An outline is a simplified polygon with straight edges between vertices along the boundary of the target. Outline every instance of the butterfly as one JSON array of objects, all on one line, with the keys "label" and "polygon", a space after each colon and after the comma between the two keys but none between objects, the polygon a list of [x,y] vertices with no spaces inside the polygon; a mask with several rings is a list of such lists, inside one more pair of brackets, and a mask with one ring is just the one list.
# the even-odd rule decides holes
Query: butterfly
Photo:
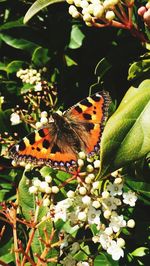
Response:
[{"label": "butterfly", "polygon": [[19,164],[20,162],[31,163],[38,166],[46,165],[51,167],[55,169],[60,169],[68,171],[77,167],[78,153],[83,150],[87,156],[91,156],[98,153],[100,149],[100,141],[102,134],[105,122],[108,116],[108,110],[111,100],[108,92],[103,91],[94,94],[82,100],[67,110],[61,115],[56,112],[52,114],[52,118],[47,125],[42,128],[38,130],[34,131],[25,137],[17,144],[11,147],[9,152],[11,157]]}]

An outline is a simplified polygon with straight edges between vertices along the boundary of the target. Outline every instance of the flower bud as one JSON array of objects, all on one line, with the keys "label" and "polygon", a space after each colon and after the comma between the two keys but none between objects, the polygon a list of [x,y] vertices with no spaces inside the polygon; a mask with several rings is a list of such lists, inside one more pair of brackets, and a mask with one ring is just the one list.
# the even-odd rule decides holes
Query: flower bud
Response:
[{"label": "flower bud", "polygon": [[103,216],[107,219],[109,219],[111,215],[111,211],[109,210],[105,210],[103,215],[105,215]]},{"label": "flower bud", "polygon": [[135,221],[132,219],[131,219],[127,221],[127,226],[130,228],[134,228],[135,226]]},{"label": "flower bud", "polygon": [[84,152],[82,152],[82,151],[78,153],[79,158],[84,160],[86,156]]},{"label": "flower bud", "polygon": [[34,194],[36,194],[38,190],[37,187],[33,186],[29,187],[29,193]]},{"label": "flower bud", "polygon": [[125,246],[125,240],[122,238],[118,238],[117,241],[117,245],[121,248]]},{"label": "flower bud", "polygon": [[49,175],[47,175],[46,177],[45,175],[45,180],[47,183],[51,183],[52,179],[53,178]]},{"label": "flower bud", "polygon": [[107,11],[105,15],[105,18],[110,21],[112,21],[115,17],[115,13],[112,11]]},{"label": "flower bud", "polygon": [[75,192],[71,190],[70,189],[67,193],[67,197],[69,198],[73,198],[75,196]]},{"label": "flower bud", "polygon": [[80,195],[85,195],[87,192],[86,188],[84,187],[80,187],[79,190]]},{"label": "flower bud", "polygon": [[49,206],[50,204],[50,199],[47,198],[43,200],[43,206]]},{"label": "flower bud", "polygon": [[90,163],[89,166],[88,164],[86,168],[87,172],[93,172],[94,169],[92,165]]},{"label": "flower bud", "polygon": [[101,206],[100,202],[95,200],[95,201],[92,202],[92,206],[97,209]]},{"label": "flower bud", "polygon": [[52,186],[51,190],[52,188],[52,193],[57,194],[59,192],[59,188],[56,186]]},{"label": "flower bud", "polygon": [[78,159],[78,166],[81,167],[84,165],[84,161],[82,159]]},{"label": "flower bud", "polygon": [[105,232],[108,236],[112,235],[113,233],[113,229],[110,227],[106,227]]}]

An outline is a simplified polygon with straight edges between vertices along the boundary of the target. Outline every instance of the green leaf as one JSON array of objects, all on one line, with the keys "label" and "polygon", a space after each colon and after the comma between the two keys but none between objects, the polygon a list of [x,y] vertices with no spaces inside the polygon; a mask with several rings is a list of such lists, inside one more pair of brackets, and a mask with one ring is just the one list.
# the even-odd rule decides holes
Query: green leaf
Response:
[{"label": "green leaf", "polygon": [[5,245],[1,245],[3,244],[1,242],[0,253],[0,260],[6,263],[10,263],[10,262],[14,261],[14,254],[11,252],[10,251],[12,247],[13,243],[13,239],[11,237],[10,241],[9,239]]},{"label": "green leaf", "polygon": [[34,43],[24,39],[19,38],[21,39],[19,39],[15,38],[9,35],[3,34],[1,32],[0,37],[0,39],[6,43],[8,45],[14,48],[24,50],[30,53],[31,55],[34,51],[38,46],[38,45]]},{"label": "green leaf", "polygon": [[69,67],[74,66],[72,65],[77,65],[77,63],[71,58],[67,55],[65,55],[66,66],[67,65]]},{"label": "green leaf", "polygon": [[[29,179],[26,178],[25,174],[23,174],[22,178],[19,184],[18,191],[18,197],[19,205],[21,209],[21,211],[23,215],[27,221],[31,220],[31,216],[32,212],[34,215],[36,210],[37,210],[36,206],[37,207],[35,196],[34,194],[29,193]],[[43,206],[40,206],[38,211],[38,215],[37,221],[41,221],[42,217],[47,214],[48,208]]]},{"label": "green leaf", "polygon": [[37,47],[34,51],[32,57],[32,62],[38,67],[40,67],[46,64],[50,59],[50,57],[48,55],[48,49],[41,47]]},{"label": "green leaf", "polygon": [[145,203],[150,205],[150,184],[145,182],[140,181],[136,180],[138,181],[133,181],[129,178],[128,177],[127,175],[126,177],[125,184],[128,188],[133,190],[134,191],[138,193],[138,198],[139,198],[145,202]]},{"label": "green leaf", "polygon": [[104,252],[102,253],[95,258],[94,262],[94,266],[119,266],[118,262],[113,260],[110,255]]},{"label": "green leaf", "polygon": [[142,257],[146,255],[149,251],[149,249],[145,247],[140,247],[138,248],[131,253],[134,257]]},{"label": "green leaf", "polygon": [[150,125],[149,121],[150,113],[150,80],[144,80],[138,88],[131,87],[126,94],[117,110],[111,117],[108,121],[105,128],[102,136],[101,147],[101,169],[100,176],[102,177],[119,168],[132,162],[137,160],[147,154],[150,150]]},{"label": "green leaf", "polygon": [[47,166],[45,166],[41,168],[40,173],[43,177],[46,177],[47,175],[51,175],[51,174],[53,171],[53,169]]},{"label": "green leaf", "polygon": [[9,130],[10,124],[10,115],[12,112],[12,111],[8,109],[5,111],[1,111],[0,109],[0,133],[3,133],[9,131],[8,128]]},{"label": "green leaf", "polygon": [[22,69],[23,64],[24,66],[24,61],[15,60],[11,62],[7,65],[6,70],[8,74],[14,73],[15,72],[16,73],[21,67]]},{"label": "green leaf", "polygon": [[72,28],[70,38],[70,42],[68,46],[69,48],[74,49],[80,48],[82,44],[85,37],[85,36],[81,30],[80,29],[78,25],[73,25]]},{"label": "green leaf", "polygon": [[148,72],[150,69],[150,59],[145,59],[143,60],[142,60],[138,62],[134,62],[130,67],[128,73],[128,80],[132,80],[132,79],[141,77],[143,74],[144,73]]},{"label": "green leaf", "polygon": [[6,71],[6,64],[2,62],[0,62],[0,70],[2,71]]},{"label": "green leaf", "polygon": [[23,17],[21,18],[17,19],[19,20],[8,22],[0,26],[0,30],[7,30],[12,28],[21,27],[26,27],[23,23]]},{"label": "green leaf", "polygon": [[84,242],[82,246],[82,243],[81,246],[82,250],[80,250],[72,257],[78,261],[83,261],[88,259],[88,255],[90,254],[89,248],[86,244],[86,246],[84,246]]},{"label": "green leaf", "polygon": [[37,13],[44,8],[52,4],[63,2],[65,1],[63,0],[37,0],[30,8],[25,15],[24,19],[24,23],[26,23]]},{"label": "green leaf", "polygon": [[24,93],[30,92],[28,91],[34,89],[33,84],[26,83],[28,84],[24,84],[22,88],[21,86],[20,93],[22,94],[26,94]]}]

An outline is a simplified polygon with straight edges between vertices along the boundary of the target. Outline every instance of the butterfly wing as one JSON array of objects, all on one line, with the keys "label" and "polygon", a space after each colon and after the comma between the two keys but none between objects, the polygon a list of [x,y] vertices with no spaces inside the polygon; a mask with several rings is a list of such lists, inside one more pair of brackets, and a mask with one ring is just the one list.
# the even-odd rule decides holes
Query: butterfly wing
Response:
[{"label": "butterfly wing", "polygon": [[[37,165],[48,165],[54,168],[64,169],[76,166],[77,153],[74,146],[78,146],[76,138],[72,138],[73,131],[71,133],[69,128],[65,132],[63,126],[58,131],[58,123],[57,125],[58,116],[54,122],[49,124],[47,128],[40,129],[31,133],[25,137],[16,145],[10,148],[9,153],[11,157],[15,160],[18,165],[20,162],[31,163]],[[61,122],[63,125],[63,118],[61,118]]]},{"label": "butterfly wing", "polygon": [[86,98],[75,105],[65,112],[64,117],[66,117],[70,123],[70,127],[75,131],[79,138],[81,143],[82,150],[83,150],[89,155],[99,151],[100,147],[100,141],[104,125],[105,122],[108,115],[108,110],[110,102],[111,102],[110,97],[108,92],[104,91],[97,93]]},{"label": "butterfly wing", "polygon": [[65,112],[62,117],[57,114],[53,114],[53,122],[49,123],[48,127],[35,131],[31,133],[20,141],[18,144],[13,146],[10,150],[10,156],[15,159],[17,163],[24,162],[28,163],[32,163],[36,165],[48,165],[54,168],[61,169],[65,169],[63,170],[74,168],[77,164],[76,165],[77,160],[78,152],[82,150],[88,154],[92,154],[99,150],[99,144],[103,128],[103,124],[107,116],[108,107],[110,100],[108,92],[100,92],[88,97],[75,105]]}]

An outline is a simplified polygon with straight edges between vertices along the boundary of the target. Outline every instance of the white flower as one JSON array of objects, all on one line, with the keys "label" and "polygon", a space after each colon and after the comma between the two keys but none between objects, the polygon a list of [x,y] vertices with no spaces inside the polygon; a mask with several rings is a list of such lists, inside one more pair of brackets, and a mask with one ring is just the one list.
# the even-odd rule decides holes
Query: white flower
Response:
[{"label": "white flower", "polygon": [[113,215],[112,215],[110,219],[110,222],[109,227],[113,227],[112,228],[115,233],[119,231],[120,229],[121,228],[126,226],[126,221],[122,218],[124,218],[123,215],[118,216],[117,214]]},{"label": "white flower", "polygon": [[122,190],[123,184],[121,183],[122,184],[111,183],[111,182],[107,185],[107,189],[111,192],[109,193],[113,196],[117,195],[121,195],[122,194]]},{"label": "white flower", "polygon": [[61,219],[65,222],[66,221],[68,216],[67,213],[68,215],[67,211],[70,206],[72,206],[72,200],[69,198],[66,199],[61,201],[57,203],[57,204],[54,209],[55,209],[55,215],[54,219],[55,223],[58,219]]},{"label": "white flower", "polygon": [[106,227],[105,231],[104,232],[109,236],[113,234],[113,231],[111,227]]},{"label": "white flower", "polygon": [[102,233],[99,238],[99,241],[103,248],[103,249],[108,250],[106,249],[110,246],[111,240],[111,239],[109,235],[105,233]]},{"label": "white flower", "polygon": [[129,205],[133,207],[134,205],[135,207],[135,203],[137,200],[138,199],[135,193],[136,192],[129,191],[128,192],[124,192],[123,195],[123,201],[124,203]]},{"label": "white flower", "polygon": [[112,240],[110,245],[107,250],[108,254],[112,255],[113,260],[118,260],[121,258],[119,257],[124,257],[124,252],[122,248],[118,246],[116,241],[114,240]]},{"label": "white flower", "polygon": [[88,205],[90,205],[91,201],[91,199],[88,195],[84,195],[86,196],[82,197],[82,200],[83,204]]},{"label": "white flower", "polygon": [[95,190],[100,188],[100,182],[99,181],[95,181],[93,184],[93,189]]},{"label": "white flower", "polygon": [[48,115],[49,114],[45,111],[44,111],[42,112],[41,113],[41,117],[47,117]]},{"label": "white flower", "polygon": [[98,209],[101,205],[99,201],[97,200],[96,200],[92,202],[92,206],[96,209]]},{"label": "white flower", "polygon": [[88,223],[91,224],[95,224],[99,225],[100,223],[100,217],[101,211],[100,210],[96,210],[94,207],[90,206],[90,209],[89,207],[87,215]]},{"label": "white flower", "polygon": [[108,191],[103,191],[102,194],[102,198],[108,198],[110,195]]},{"label": "white flower", "polygon": [[48,186],[48,183],[44,181],[43,181],[39,183],[39,189],[41,192],[45,192],[45,190]]},{"label": "white flower", "polygon": [[93,164],[94,164],[94,168],[100,168],[100,160],[95,160]]},{"label": "white flower", "polygon": [[103,199],[102,204],[105,210],[106,209],[107,209],[111,211],[112,210],[116,210],[117,208],[117,206],[115,202],[115,198],[111,196],[107,198],[105,198]]},{"label": "white flower", "polygon": [[78,219],[81,221],[85,221],[87,216],[85,211],[82,211],[78,213]]},{"label": "white flower", "polygon": [[43,125],[48,123],[48,119],[45,117],[41,117],[40,121]]},{"label": "white flower", "polygon": [[22,122],[19,115],[15,112],[13,113],[12,113],[10,117],[11,125],[16,125]]},{"label": "white flower", "polygon": [[41,82],[40,82],[36,83],[36,85],[34,86],[34,90],[37,91],[41,91],[42,90],[42,86]]},{"label": "white flower", "polygon": [[104,7],[99,3],[98,3],[94,5],[94,8],[93,13],[95,17],[100,18],[101,18],[104,12]]}]

